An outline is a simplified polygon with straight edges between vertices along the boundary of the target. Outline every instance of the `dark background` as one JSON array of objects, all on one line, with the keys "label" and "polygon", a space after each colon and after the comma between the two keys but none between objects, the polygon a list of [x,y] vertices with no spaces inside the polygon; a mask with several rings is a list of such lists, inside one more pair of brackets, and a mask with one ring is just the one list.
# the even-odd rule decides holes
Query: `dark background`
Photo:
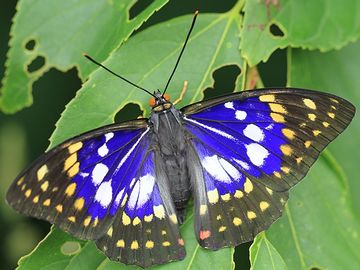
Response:
[{"label": "dark background", "polygon": [[[55,124],[66,104],[74,97],[77,90],[81,87],[81,83],[74,68],[67,72],[63,73],[53,68],[33,84],[33,91],[34,103],[30,108],[26,108],[14,115],[5,115],[0,112],[0,244],[0,269],[14,269],[20,257],[30,252],[47,233],[50,227],[48,223],[19,215],[9,208],[4,201],[4,196],[8,187],[13,179],[23,168],[47,149],[49,143],[48,139],[55,128]],[[230,9],[236,1],[232,0],[220,1],[213,0],[201,1],[181,0],[183,1],[171,1],[148,20],[137,32],[155,24],[183,14],[192,14],[197,8],[201,13],[210,12],[224,12]],[[276,51],[267,63],[259,65],[260,74],[266,86],[285,86],[286,80],[286,61],[284,52]],[[4,77],[4,67],[8,45],[11,20],[15,12],[16,1],[10,0],[1,0],[0,8],[0,79]],[[206,98],[226,93],[225,89],[230,90],[234,88],[234,81],[240,70],[237,66],[228,66],[218,70],[213,74],[215,81],[214,89],[206,89]],[[248,249],[251,243],[246,243],[236,248],[235,257],[236,269],[250,269]],[[140,113],[136,105],[128,105],[116,115],[116,121],[134,118]],[[130,11],[130,16],[135,16],[152,1],[148,0],[139,0]]]}]

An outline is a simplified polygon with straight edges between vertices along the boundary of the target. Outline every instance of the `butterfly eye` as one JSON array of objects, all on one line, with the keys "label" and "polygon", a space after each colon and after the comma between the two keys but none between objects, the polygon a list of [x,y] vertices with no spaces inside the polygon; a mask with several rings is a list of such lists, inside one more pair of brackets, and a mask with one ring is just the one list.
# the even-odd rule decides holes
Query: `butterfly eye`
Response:
[{"label": "butterfly eye", "polygon": [[170,95],[166,93],[163,95],[163,96],[166,101],[170,101]]},{"label": "butterfly eye", "polygon": [[150,98],[148,102],[151,107],[154,107],[156,104],[155,98]]}]

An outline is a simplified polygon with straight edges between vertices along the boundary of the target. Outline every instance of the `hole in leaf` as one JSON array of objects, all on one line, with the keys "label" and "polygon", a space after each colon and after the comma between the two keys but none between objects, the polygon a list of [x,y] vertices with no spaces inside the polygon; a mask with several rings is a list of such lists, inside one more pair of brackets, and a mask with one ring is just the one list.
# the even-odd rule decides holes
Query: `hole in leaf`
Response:
[{"label": "hole in leaf", "polygon": [[66,241],[61,247],[61,252],[65,255],[72,255],[76,254],[81,251],[81,247],[79,243],[80,242],[73,241]]},{"label": "hole in leaf", "polygon": [[321,268],[315,267],[311,267],[310,270],[321,270]]},{"label": "hole in leaf", "polygon": [[281,50],[277,49],[270,57],[266,63],[261,62],[258,66],[258,70],[261,78],[265,86],[274,87],[285,86],[286,84],[287,65],[286,50]]},{"label": "hole in leaf", "polygon": [[213,87],[210,87],[204,90],[204,100],[212,98],[223,95],[229,94],[233,92],[235,88],[235,86],[236,80],[240,73],[241,73],[241,69],[236,65],[227,65],[229,66],[225,66],[218,69],[213,72],[214,83]]},{"label": "hole in leaf", "polygon": [[233,259],[235,263],[235,270],[248,269],[250,269],[250,261],[249,250],[251,246],[252,242],[248,242],[240,245],[235,248]]},{"label": "hole in leaf", "polygon": [[27,66],[27,70],[31,73],[36,71],[42,68],[45,64],[45,58],[42,56],[38,56]]},{"label": "hole in leaf", "polygon": [[272,23],[269,28],[270,33],[275,37],[284,37],[284,33],[276,23]]},{"label": "hole in leaf", "polygon": [[33,39],[31,39],[25,44],[25,48],[30,51],[34,50],[36,43],[37,42]]},{"label": "hole in leaf", "polygon": [[150,5],[153,1],[154,0],[138,0],[129,10],[129,19],[131,20],[137,16]]},{"label": "hole in leaf", "polygon": [[117,123],[129,120],[138,118],[138,117],[143,115],[143,113],[140,109],[140,106],[137,104],[132,103],[128,103],[118,112],[116,113],[115,118],[115,122]]}]

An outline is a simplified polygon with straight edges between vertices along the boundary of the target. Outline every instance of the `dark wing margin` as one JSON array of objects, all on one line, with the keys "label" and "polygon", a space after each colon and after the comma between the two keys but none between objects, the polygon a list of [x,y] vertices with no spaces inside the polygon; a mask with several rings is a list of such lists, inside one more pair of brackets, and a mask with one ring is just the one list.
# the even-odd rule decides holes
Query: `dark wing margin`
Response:
[{"label": "dark wing margin", "polygon": [[266,229],[280,216],[288,196],[288,190],[304,177],[323,149],[349,125],[355,113],[355,107],[346,100],[330,94],[307,90],[286,88],[288,89],[267,89],[247,91],[189,105],[181,110],[184,116],[184,126],[188,133],[189,142],[188,149],[188,165],[193,189],[195,213],[195,228],[197,240],[204,248],[217,249],[226,246],[233,246],[252,240],[258,232]]}]

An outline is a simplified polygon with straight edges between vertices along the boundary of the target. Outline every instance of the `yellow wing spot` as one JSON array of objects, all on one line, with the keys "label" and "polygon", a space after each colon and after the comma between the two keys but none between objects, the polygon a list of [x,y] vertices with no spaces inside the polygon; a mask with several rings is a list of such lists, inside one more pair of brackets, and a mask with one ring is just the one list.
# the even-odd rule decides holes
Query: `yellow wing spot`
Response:
[{"label": "yellow wing spot", "polygon": [[276,171],[273,173],[276,178],[281,178],[281,174],[278,172]]},{"label": "yellow wing spot", "polygon": [[300,122],[299,127],[303,128],[306,127],[306,123],[301,123]]},{"label": "yellow wing spot", "polygon": [[251,220],[256,218],[256,216],[255,212],[251,211],[247,211],[247,215],[248,219],[250,219]]},{"label": "yellow wing spot", "polygon": [[322,121],[323,126],[327,128],[330,124],[328,122],[324,121],[323,123]]},{"label": "yellow wing spot", "polygon": [[119,240],[118,240],[116,244],[117,247],[124,248],[125,247],[125,243],[123,239]]},{"label": "yellow wing spot", "polygon": [[330,98],[331,101],[338,104],[339,102],[339,101],[333,98]]},{"label": "yellow wing spot", "polygon": [[280,114],[276,113],[270,113],[271,118],[276,122],[281,123],[282,123],[286,122],[284,117]]},{"label": "yellow wing spot", "polygon": [[207,205],[200,205],[200,210],[199,211],[200,215],[205,215],[207,211]]},{"label": "yellow wing spot", "polygon": [[262,212],[263,211],[264,211],[269,207],[269,203],[265,201],[261,201],[259,205]]},{"label": "yellow wing spot", "polygon": [[304,144],[305,147],[308,148],[311,146],[312,142],[308,140],[309,141],[305,141]]},{"label": "yellow wing spot", "polygon": [[244,190],[246,193],[250,193],[253,189],[253,185],[249,178],[246,178],[246,180],[244,184]]},{"label": "yellow wing spot", "polygon": [[79,211],[81,211],[82,210],[84,206],[84,202],[85,202],[83,197],[79,197],[81,198],[76,199],[74,205],[75,209]]},{"label": "yellow wing spot", "polygon": [[122,206],[123,208],[126,203],[128,198],[128,194],[126,193],[124,196],[124,197],[121,203],[121,208]]},{"label": "yellow wing spot", "polygon": [[165,210],[163,206],[164,205],[157,205],[159,206],[154,206],[153,208],[154,214],[157,218],[161,219],[165,218]]},{"label": "yellow wing spot", "polygon": [[88,216],[84,219],[83,224],[85,227],[88,227],[91,221],[91,216]]},{"label": "yellow wing spot", "polygon": [[244,195],[242,191],[238,190],[237,189],[234,195],[234,197],[239,199],[243,197]]},{"label": "yellow wing spot", "polygon": [[70,145],[68,148],[69,153],[72,154],[76,152],[82,148],[83,144],[82,142],[77,142],[77,143]]},{"label": "yellow wing spot", "polygon": [[330,118],[334,119],[335,117],[335,113],[328,112],[327,114]]},{"label": "yellow wing spot", "polygon": [[37,172],[37,180],[40,181],[41,181],[48,172],[48,168],[46,164],[45,164],[39,168]]},{"label": "yellow wing spot", "polygon": [[54,192],[58,191],[59,188],[58,187],[54,187],[52,190],[52,192]]},{"label": "yellow wing spot", "polygon": [[76,221],[76,220],[75,216],[69,216],[68,219],[69,221],[75,223]]},{"label": "yellow wing spot", "polygon": [[133,224],[132,222],[133,226],[135,226],[141,223],[141,220],[137,217],[136,216],[133,220]]},{"label": "yellow wing spot", "polygon": [[286,201],[282,198],[280,200],[281,204],[285,204]]},{"label": "yellow wing spot", "polygon": [[31,189],[27,189],[25,193],[25,197],[29,198],[32,192],[32,190]]},{"label": "yellow wing spot", "polygon": [[313,130],[314,137],[315,136],[317,136],[322,133],[321,132],[320,130]]},{"label": "yellow wing spot", "polygon": [[240,226],[242,224],[242,220],[240,218],[236,217],[234,217],[233,222],[234,225],[236,226]]},{"label": "yellow wing spot", "polygon": [[295,138],[295,132],[292,130],[287,128],[283,128],[282,131],[283,135],[287,138],[292,140],[293,139]]},{"label": "yellow wing spot", "polygon": [[146,222],[151,222],[153,218],[153,214],[148,215],[144,216],[145,223]]},{"label": "yellow wing spot", "polygon": [[281,169],[284,173],[288,174],[290,172],[290,168],[285,166],[282,166]]},{"label": "yellow wing spot", "polygon": [[108,229],[107,234],[109,237],[112,237],[113,231],[113,227],[112,226]]},{"label": "yellow wing spot", "polygon": [[316,105],[313,100],[305,98],[304,97],[303,102],[305,105],[306,106],[311,109],[315,110],[316,109]]},{"label": "yellow wing spot", "polygon": [[217,215],[216,220],[221,220],[222,216],[221,215]]},{"label": "yellow wing spot", "polygon": [[123,225],[127,226],[128,225],[131,223],[131,220],[129,216],[124,212],[123,211],[122,220]]},{"label": "yellow wing spot", "polygon": [[221,232],[223,232],[228,228],[226,226],[222,226],[218,228],[220,229],[217,231]]},{"label": "yellow wing spot", "polygon": [[284,106],[279,104],[271,103],[269,105],[271,110],[274,112],[285,114],[287,114],[287,112]]},{"label": "yellow wing spot", "polygon": [[280,149],[284,155],[289,156],[291,155],[293,150],[292,149],[289,145],[283,144],[285,145],[281,145],[280,148]]},{"label": "yellow wing spot", "polygon": [[178,222],[178,220],[176,214],[171,214],[173,215],[169,215],[171,216],[169,217],[172,222],[172,223],[177,224]]},{"label": "yellow wing spot", "polygon": [[166,235],[166,231],[164,230],[162,230],[161,233],[162,235]]},{"label": "yellow wing spot", "polygon": [[165,241],[161,244],[165,247],[167,247],[171,245],[172,244],[168,241]]},{"label": "yellow wing spot", "polygon": [[63,206],[60,204],[59,204],[54,208],[60,213],[62,213],[63,209]]},{"label": "yellow wing spot", "polygon": [[137,250],[139,247],[139,245],[137,241],[135,240],[133,241],[132,242],[130,248],[133,250]]},{"label": "yellow wing spot", "polygon": [[24,176],[22,177],[17,181],[17,185],[19,186],[23,183],[24,179]]},{"label": "yellow wing spot", "polygon": [[265,188],[266,190],[269,194],[270,195],[274,194],[273,193],[273,190],[267,187]]},{"label": "yellow wing spot", "polygon": [[97,226],[99,221],[98,217],[97,216],[94,220],[93,225],[93,227],[96,227]]},{"label": "yellow wing spot", "polygon": [[214,204],[218,202],[219,198],[219,194],[217,189],[215,188],[216,189],[207,192],[208,199],[211,204]]},{"label": "yellow wing spot", "polygon": [[149,240],[145,243],[145,247],[148,249],[152,249],[154,246],[154,242],[150,240]]},{"label": "yellow wing spot", "polygon": [[300,157],[296,158],[297,165],[298,164],[300,164],[303,159],[303,157]]},{"label": "yellow wing spot", "polygon": [[221,195],[221,199],[224,201],[229,201],[231,199],[230,194],[231,193],[227,193],[223,195]]},{"label": "yellow wing spot", "polygon": [[64,165],[64,171],[66,171],[72,167],[75,163],[77,160],[77,153],[75,152],[66,159]]},{"label": "yellow wing spot", "polygon": [[24,191],[26,187],[26,183],[24,183],[21,188],[21,191]]},{"label": "yellow wing spot", "polygon": [[337,110],[337,108],[333,105],[331,105],[331,107],[333,110]]},{"label": "yellow wing spot", "polygon": [[72,184],[68,185],[65,191],[65,194],[69,197],[71,197],[75,192],[76,187],[76,183],[70,183]]},{"label": "yellow wing spot", "polygon": [[74,176],[79,172],[79,164],[80,166],[79,162],[76,162],[67,172],[68,177],[72,178]]},{"label": "yellow wing spot", "polygon": [[38,203],[39,201],[39,195],[38,195],[34,197],[33,200],[34,203]]},{"label": "yellow wing spot", "polygon": [[311,121],[315,121],[316,119],[316,115],[312,113],[310,113],[309,112],[308,117]]},{"label": "yellow wing spot", "polygon": [[44,181],[41,185],[40,187],[43,192],[47,191],[47,190],[49,186],[49,182],[48,181]]},{"label": "yellow wing spot", "polygon": [[44,206],[50,206],[51,202],[51,200],[50,199],[46,199],[43,203]]},{"label": "yellow wing spot", "polygon": [[263,102],[274,102],[275,100],[275,95],[270,95],[270,94],[268,95],[263,95],[259,96],[259,100]]}]

